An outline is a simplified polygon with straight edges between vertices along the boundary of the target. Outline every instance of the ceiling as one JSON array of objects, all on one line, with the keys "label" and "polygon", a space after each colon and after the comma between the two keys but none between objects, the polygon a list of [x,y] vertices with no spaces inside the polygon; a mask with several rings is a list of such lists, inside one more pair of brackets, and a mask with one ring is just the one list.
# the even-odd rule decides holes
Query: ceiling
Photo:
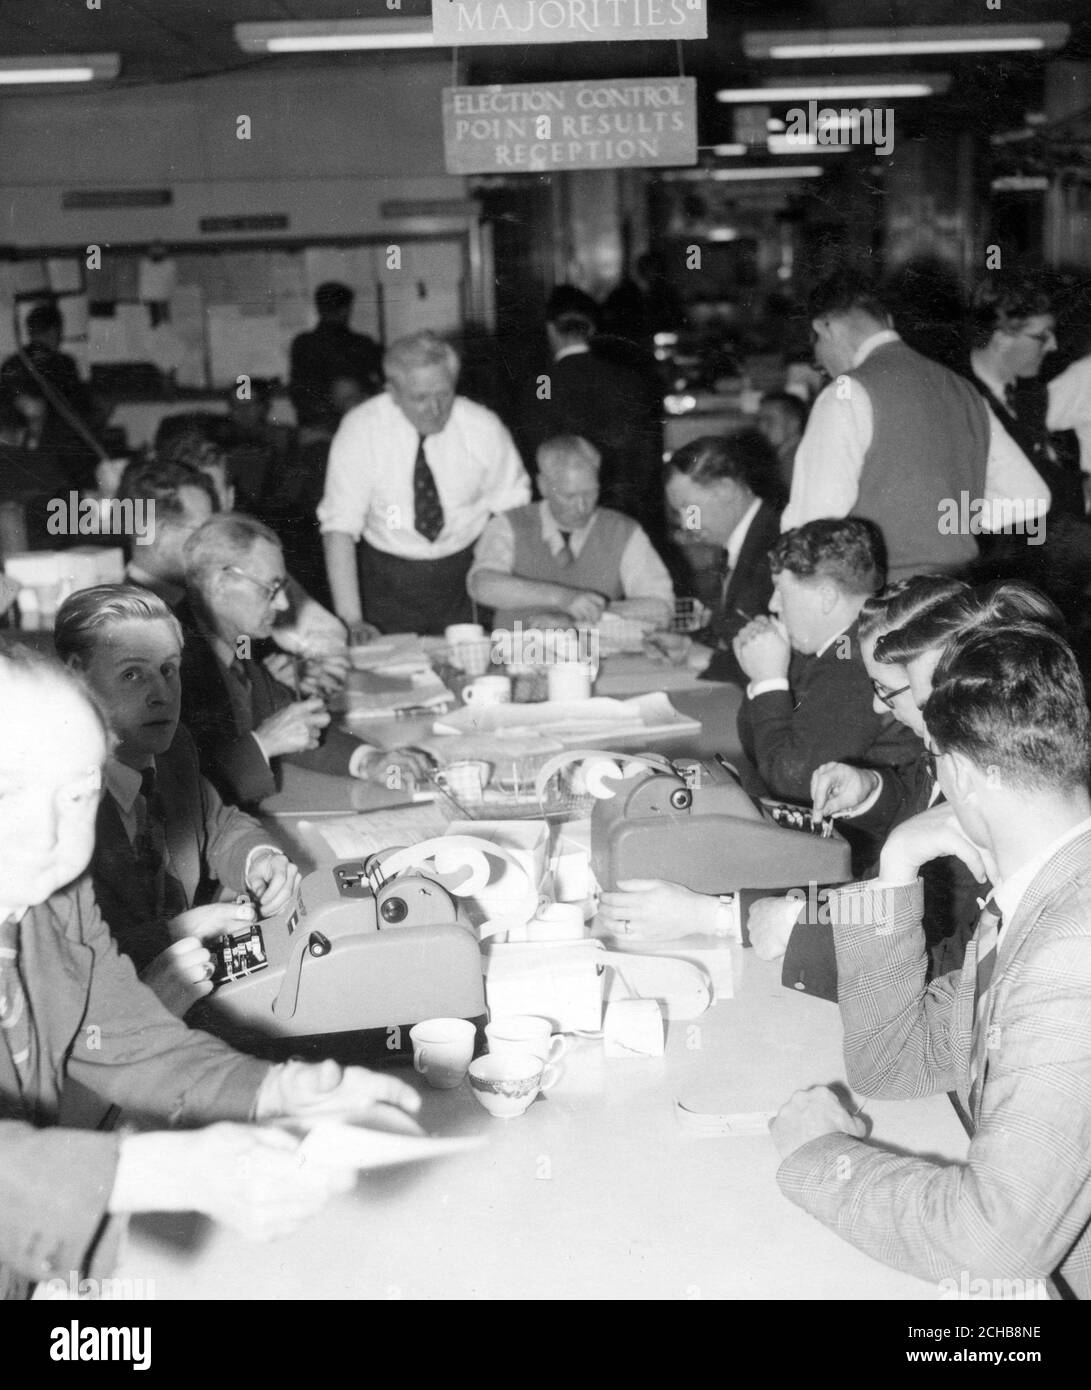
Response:
[{"label": "ceiling", "polygon": [[[102,0],[101,10],[90,10],[82,0],[0,0],[0,54],[10,56],[57,53],[119,52],[122,60],[121,86],[183,81],[212,73],[339,65],[361,68],[414,61],[411,54],[383,53],[256,58],[241,52],[234,42],[233,25],[246,22],[390,17],[386,0]],[[971,19],[966,0],[710,0],[710,39],[682,45],[684,71],[699,78],[702,140],[730,139],[731,114],[714,100],[715,86],[776,73],[785,77],[815,64],[754,66],[743,55],[740,38],[745,29],[845,27],[968,23]],[[459,79],[470,83],[588,77],[659,75],[677,72],[678,54],[674,43],[588,43],[559,45],[462,49]],[[1041,58],[1019,55],[978,57],[883,60],[881,71],[951,71],[955,78],[950,97],[930,101],[931,118],[997,127],[1013,122],[1041,101]],[[1064,56],[1091,59],[1091,7],[1086,0],[1003,0],[1002,22],[1067,21],[1074,30]],[[401,0],[400,15],[429,15],[431,0]],[[33,90],[7,87],[3,100],[33,100]],[[828,73],[861,71],[860,60],[825,67]],[[976,0],[972,22],[988,23],[984,0]],[[877,71],[876,60],[868,60],[863,71]]]}]

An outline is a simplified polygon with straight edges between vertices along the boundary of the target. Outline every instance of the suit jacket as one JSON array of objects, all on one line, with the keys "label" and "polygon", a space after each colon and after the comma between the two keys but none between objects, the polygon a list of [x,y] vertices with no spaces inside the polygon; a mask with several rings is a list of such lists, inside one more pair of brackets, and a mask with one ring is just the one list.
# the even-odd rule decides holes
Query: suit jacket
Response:
[{"label": "suit jacket", "polygon": [[[1078,1297],[1091,1298],[1091,832],[1064,845],[1035,876],[1011,921],[1003,926],[984,1025],[989,1044],[967,1160],[956,1165],[905,1156],[843,1134],[828,1134],[799,1147],[784,1161],[777,1176],[784,1194],[868,1255],[926,1279],[1046,1279],[1058,1272],[1058,1284]],[[921,885],[875,892],[856,884],[836,895],[857,900],[855,920],[876,923],[867,930],[851,925],[853,903],[845,902],[844,922],[834,925],[848,1084],[864,1095],[900,1100],[954,1090],[968,1107],[977,942],[970,941],[963,970],[926,984]]]},{"label": "suit jacket", "polygon": [[913,761],[919,754],[919,741],[890,715],[876,715],[873,706],[873,693],[860,653],[856,622],[819,656],[792,652],[787,691],[770,691],[743,702],[737,715],[741,746],[773,796],[809,802],[811,773],[822,763],[835,760],[872,766],[896,766]]},{"label": "suit jacket", "polygon": [[225,801],[244,805],[258,802],[278,790],[281,782],[276,767],[283,760],[324,773],[347,775],[351,756],[360,743],[331,724],[317,749],[278,757],[270,766],[250,732],[271,715],[295,701],[293,695],[256,660],[241,662],[250,681],[252,724],[246,729],[237,719],[228,694],[227,677],[210,644],[198,627],[187,601],[176,612],[186,632],[181,671],[182,689],[182,720],[189,729],[199,753],[202,770]]},{"label": "suit jacket", "polygon": [[720,599],[707,628],[696,639],[717,649],[701,679],[732,682],[745,687],[747,682],[732,649],[732,642],[750,618],[766,612],[773,593],[773,582],[768,553],[780,537],[780,510],[768,501],[762,503],[749,526],[727,586]]},{"label": "suit jacket", "polygon": [[[255,820],[225,803],[201,773],[196,749],[186,728],[180,725],[171,748],[155,759],[158,792],[166,812],[166,870],[182,885],[187,909],[214,901],[218,885],[236,892],[243,888],[246,862],[251,851],[271,840]],[[96,826],[96,840],[91,869],[97,902],[122,952],[133,960],[138,970],[144,970],[170,943],[166,920],[146,921],[144,903],[133,876],[133,850],[113,797],[107,791],[100,804]]]},{"label": "suit jacket", "polygon": [[121,957],[94,900],[91,878],[87,875],[26,913],[21,928],[21,968],[39,1051],[37,1072],[23,1098],[7,1048],[0,1047],[0,1298],[22,1296],[27,1282],[59,1277],[68,1282],[70,1270],[102,1276],[112,1267],[121,1225],[105,1211],[116,1175],[118,1135],[56,1127],[64,1087],[75,1081],[102,1099],[163,1128],[249,1118],[267,1067],[186,1026],[170,1014],[137,978],[130,962]]}]

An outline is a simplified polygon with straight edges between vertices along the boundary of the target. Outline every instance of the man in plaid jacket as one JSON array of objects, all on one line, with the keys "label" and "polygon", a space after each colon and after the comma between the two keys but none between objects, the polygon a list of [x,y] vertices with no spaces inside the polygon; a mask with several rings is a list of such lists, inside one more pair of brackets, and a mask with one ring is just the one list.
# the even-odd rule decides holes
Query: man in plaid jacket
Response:
[{"label": "man in plaid jacket", "polygon": [[[924,717],[945,801],[897,827],[884,846],[878,880],[841,888],[831,900],[848,1081],[861,1094],[896,1100],[955,1090],[973,1120],[973,1137],[965,1162],[952,1164],[891,1152],[866,1141],[866,1124],[824,1086],[796,1093],[770,1126],[783,1160],[777,1178],[784,1193],[854,1245],[885,1263],[932,1281],[1051,1281],[1061,1296],[1091,1297],[1091,800],[1087,791],[1091,743],[1086,696],[1072,652],[1059,636],[1033,623],[970,635],[951,647],[937,669]],[[994,885],[961,970],[927,983],[919,865],[948,853],[960,856],[979,880]]]}]

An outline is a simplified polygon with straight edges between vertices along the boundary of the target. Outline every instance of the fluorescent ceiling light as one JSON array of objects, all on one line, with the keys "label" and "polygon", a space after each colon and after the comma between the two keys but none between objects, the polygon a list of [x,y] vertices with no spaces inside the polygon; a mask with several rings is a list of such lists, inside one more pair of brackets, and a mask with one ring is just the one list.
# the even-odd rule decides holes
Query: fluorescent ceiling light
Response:
[{"label": "fluorescent ceiling light", "polygon": [[27,85],[86,82],[97,80],[109,80],[117,77],[120,71],[120,58],[118,54],[91,54],[87,55],[56,55],[10,58],[0,59],[0,85]]},{"label": "fluorescent ceiling light", "polygon": [[718,90],[716,96],[720,102],[736,104],[771,103],[777,104],[799,100],[852,100],[908,98],[925,97],[946,92],[950,84],[950,74],[934,74],[925,76],[905,76],[897,79],[883,78],[855,78],[846,80],[834,78],[802,78],[791,84],[770,84],[766,86]]},{"label": "fluorescent ceiling light", "polygon": [[775,155],[811,154],[816,151],[828,153],[847,152],[851,147],[851,142],[820,142],[816,133],[815,134],[808,136],[782,135],[769,135],[767,142],[769,153]]},{"label": "fluorescent ceiling light", "polygon": [[237,24],[235,28],[236,42],[243,51],[262,54],[402,49],[435,47],[430,17],[394,17],[388,19]]},{"label": "fluorescent ceiling light", "polygon": [[923,26],[819,31],[754,33],[745,35],[742,44],[748,58],[789,60],[959,53],[1038,51],[1061,48],[1068,42],[1070,25],[1058,23],[1038,25],[999,24],[982,26]]},{"label": "fluorescent ceiling light", "polygon": [[663,175],[666,181],[731,181],[740,182],[756,180],[778,180],[819,177],[826,171],[820,166],[814,165],[772,167],[760,166],[725,169],[698,169]]},{"label": "fluorescent ceiling light", "polygon": [[714,155],[722,157],[734,157],[743,156],[748,153],[750,146],[744,143],[728,143],[711,146],[711,151]]}]

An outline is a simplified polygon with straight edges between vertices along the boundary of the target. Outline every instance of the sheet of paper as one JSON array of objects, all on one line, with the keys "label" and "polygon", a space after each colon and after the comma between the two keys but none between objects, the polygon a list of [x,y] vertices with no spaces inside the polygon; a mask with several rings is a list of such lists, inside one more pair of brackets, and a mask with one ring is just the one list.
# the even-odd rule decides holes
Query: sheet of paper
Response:
[{"label": "sheet of paper", "polygon": [[47,271],[50,287],[54,294],[67,294],[78,293],[83,290],[83,275],[81,263],[77,258],[50,258],[47,262]]},{"label": "sheet of paper", "polygon": [[142,257],[139,263],[138,278],[138,296],[144,302],[165,302],[170,300],[175,288],[177,273],[177,266],[173,258],[167,257],[155,260],[149,257]]},{"label": "sheet of paper", "polygon": [[300,1145],[299,1155],[321,1163],[367,1171],[378,1168],[433,1159],[473,1149],[483,1142],[482,1137],[436,1137],[398,1133],[339,1123],[318,1123],[311,1129]]},{"label": "sheet of paper", "polygon": [[384,811],[377,811],[350,816],[326,819],[313,823],[312,829],[318,832],[333,854],[340,860],[361,858],[390,847],[412,845],[445,833],[450,818],[433,803],[419,803]]}]

